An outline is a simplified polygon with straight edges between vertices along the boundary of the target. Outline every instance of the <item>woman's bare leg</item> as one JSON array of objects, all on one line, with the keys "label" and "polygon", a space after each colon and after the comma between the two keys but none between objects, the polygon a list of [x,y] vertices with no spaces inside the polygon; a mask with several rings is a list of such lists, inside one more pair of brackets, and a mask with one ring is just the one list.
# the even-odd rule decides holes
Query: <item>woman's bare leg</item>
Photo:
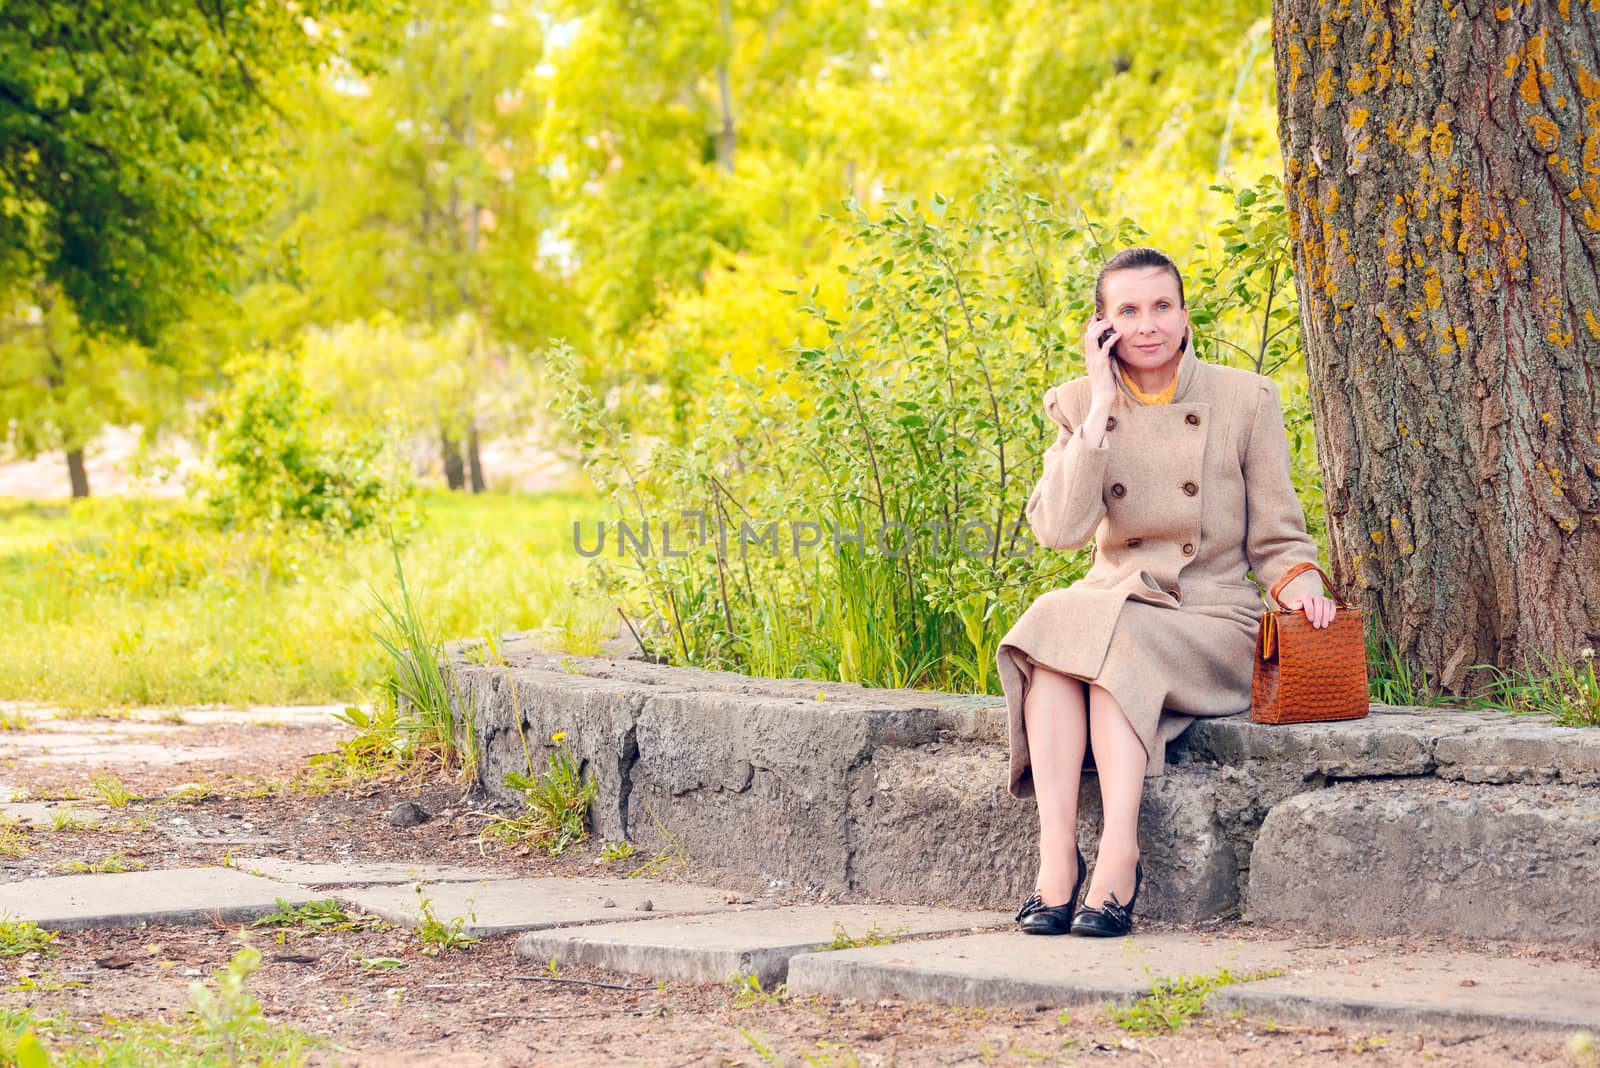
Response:
[{"label": "woman's bare leg", "polygon": [[1138,818],[1148,758],[1144,746],[1115,697],[1099,686],[1089,686],[1089,707],[1090,739],[1099,781],[1104,816],[1102,834],[1092,880],[1082,902],[1087,908],[1104,906],[1110,893],[1115,893],[1119,903],[1127,904],[1133,892],[1136,863],[1140,856],[1138,841]]},{"label": "woman's bare leg", "polygon": [[1085,687],[1082,682],[1036,664],[1024,702],[1023,712],[1038,806],[1040,829],[1040,872],[1037,887],[1044,905],[1055,906],[1067,902],[1077,880],[1077,807],[1088,728]]}]

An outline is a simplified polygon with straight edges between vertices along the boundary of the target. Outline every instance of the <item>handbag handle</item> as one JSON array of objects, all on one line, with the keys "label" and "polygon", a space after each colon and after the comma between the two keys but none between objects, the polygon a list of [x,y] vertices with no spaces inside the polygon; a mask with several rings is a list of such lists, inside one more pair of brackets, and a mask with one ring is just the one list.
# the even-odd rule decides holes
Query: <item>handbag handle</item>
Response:
[{"label": "handbag handle", "polygon": [[1275,603],[1281,603],[1279,596],[1283,589],[1291,582],[1308,571],[1315,571],[1322,579],[1326,590],[1331,593],[1336,604],[1344,609],[1353,607],[1340,596],[1335,586],[1325,572],[1314,563],[1302,562],[1291,567],[1269,590],[1269,595]]}]

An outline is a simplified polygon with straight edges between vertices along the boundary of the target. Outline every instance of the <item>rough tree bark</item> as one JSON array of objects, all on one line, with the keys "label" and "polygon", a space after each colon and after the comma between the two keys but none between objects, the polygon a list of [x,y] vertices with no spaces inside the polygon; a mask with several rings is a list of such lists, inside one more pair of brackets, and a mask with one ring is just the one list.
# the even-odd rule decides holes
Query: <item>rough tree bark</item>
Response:
[{"label": "rough tree bark", "polygon": [[1473,664],[1539,667],[1538,654],[1571,656],[1600,639],[1600,57],[1600,13],[1593,2],[1455,2],[1275,0],[1273,22],[1286,193],[1335,578],[1377,612],[1411,666],[1452,692],[1477,684]]}]

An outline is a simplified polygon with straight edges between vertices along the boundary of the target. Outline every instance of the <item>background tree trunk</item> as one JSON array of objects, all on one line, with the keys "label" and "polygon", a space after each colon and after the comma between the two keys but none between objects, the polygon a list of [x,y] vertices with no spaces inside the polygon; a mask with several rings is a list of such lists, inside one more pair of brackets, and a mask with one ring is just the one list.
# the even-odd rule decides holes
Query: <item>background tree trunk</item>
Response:
[{"label": "background tree trunk", "polygon": [[462,455],[459,442],[448,433],[442,433],[441,441],[442,465],[448,488],[452,490],[463,490],[465,486],[465,475]]},{"label": "background tree trunk", "polygon": [[486,484],[480,454],[480,444],[478,430],[475,421],[469,424],[467,432],[467,471],[471,492],[478,495],[486,491]]},{"label": "background tree trunk", "polygon": [[1335,579],[1375,610],[1414,669],[1456,693],[1476,683],[1472,664],[1540,666],[1535,653],[1571,655],[1600,638],[1600,116],[1600,11],[1585,3],[1342,3],[1274,0],[1274,36],[1286,193]]},{"label": "background tree trunk", "polygon": [[76,448],[68,449],[66,455],[72,498],[86,498],[90,496],[90,489],[85,464],[84,450],[81,446]]}]

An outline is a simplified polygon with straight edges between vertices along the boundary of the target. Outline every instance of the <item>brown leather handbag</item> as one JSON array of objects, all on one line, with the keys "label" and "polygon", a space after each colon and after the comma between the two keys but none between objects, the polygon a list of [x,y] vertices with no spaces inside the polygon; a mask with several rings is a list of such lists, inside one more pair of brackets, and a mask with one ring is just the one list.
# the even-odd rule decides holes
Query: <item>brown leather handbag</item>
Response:
[{"label": "brown leather handbag", "polygon": [[1315,564],[1303,563],[1293,566],[1269,591],[1274,603],[1285,586],[1307,570],[1316,570],[1339,608],[1332,623],[1319,631],[1300,610],[1268,610],[1260,621],[1252,684],[1251,719],[1263,723],[1298,723],[1352,719],[1367,716],[1369,708],[1364,619],[1364,612],[1341,599],[1330,580]]}]

